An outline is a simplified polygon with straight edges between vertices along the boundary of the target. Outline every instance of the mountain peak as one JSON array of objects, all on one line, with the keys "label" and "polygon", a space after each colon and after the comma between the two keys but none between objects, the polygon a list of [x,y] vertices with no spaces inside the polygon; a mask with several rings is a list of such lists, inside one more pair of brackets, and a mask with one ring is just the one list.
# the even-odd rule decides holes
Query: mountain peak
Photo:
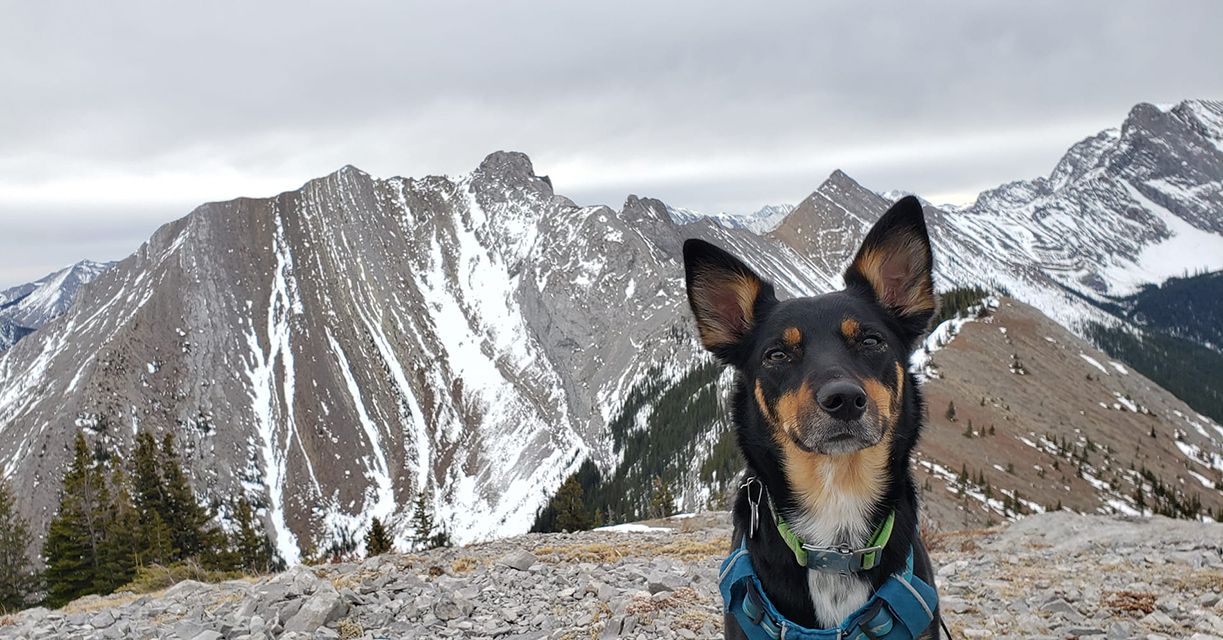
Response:
[{"label": "mountain peak", "polygon": [[555,195],[550,178],[536,175],[530,158],[523,152],[501,150],[489,154],[480,164],[473,175],[501,185],[517,185],[542,191],[545,196],[550,198]]},{"label": "mountain peak", "polygon": [[676,224],[668,212],[669,207],[658,199],[646,197],[640,197],[630,194],[626,199],[621,212],[624,219],[632,222],[653,221],[661,221],[672,225]]}]

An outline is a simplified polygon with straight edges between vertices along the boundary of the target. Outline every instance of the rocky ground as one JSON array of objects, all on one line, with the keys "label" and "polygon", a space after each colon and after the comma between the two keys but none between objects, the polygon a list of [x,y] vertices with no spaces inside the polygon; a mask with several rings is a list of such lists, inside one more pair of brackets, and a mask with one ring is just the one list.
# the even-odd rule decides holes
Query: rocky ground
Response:
[{"label": "rocky ground", "polygon": [[[87,597],[56,611],[38,608],[0,619],[1,638],[178,638],[189,640],[292,638],[495,638],[502,640],[601,638],[717,638],[722,636],[717,570],[730,538],[725,512],[627,527],[631,530],[535,535],[419,554],[393,554],[355,563],[296,568],[257,580],[208,585],[186,581],[158,594]],[[956,638],[1012,637],[1223,638],[1223,525],[1155,519],[1136,519],[1054,513],[1030,517],[1009,526],[931,536],[945,618]]]}]

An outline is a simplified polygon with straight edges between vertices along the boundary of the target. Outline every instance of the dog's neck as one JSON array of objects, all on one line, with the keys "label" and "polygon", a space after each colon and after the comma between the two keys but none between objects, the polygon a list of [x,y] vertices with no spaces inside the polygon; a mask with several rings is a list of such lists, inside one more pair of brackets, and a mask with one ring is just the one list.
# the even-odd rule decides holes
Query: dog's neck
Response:
[{"label": "dog's neck", "polygon": [[[903,491],[904,484],[892,476],[897,470],[889,463],[865,470],[863,460],[850,454],[818,460],[805,459],[807,466],[800,470],[790,461],[752,464],[756,468],[769,470],[762,473],[767,489],[774,498],[772,506],[785,521],[790,530],[807,545],[831,547],[845,545],[855,549],[865,548],[881,519],[897,506],[894,493]],[[834,628],[868,601],[873,591],[871,578],[865,573],[841,574],[800,568],[808,587],[809,599],[819,628]],[[767,520],[760,526],[775,526]]]},{"label": "dog's neck", "polygon": [[[822,510],[814,512],[798,509],[789,514],[782,514],[790,528],[808,545],[821,546],[847,545],[856,549],[865,547],[873,529],[870,516],[877,500],[854,495],[838,494],[830,487],[832,494],[826,499]],[[870,582],[862,575],[843,575],[815,570],[807,570],[807,578],[811,602],[820,626],[824,628],[836,627],[847,617],[867,602],[871,594]]]}]

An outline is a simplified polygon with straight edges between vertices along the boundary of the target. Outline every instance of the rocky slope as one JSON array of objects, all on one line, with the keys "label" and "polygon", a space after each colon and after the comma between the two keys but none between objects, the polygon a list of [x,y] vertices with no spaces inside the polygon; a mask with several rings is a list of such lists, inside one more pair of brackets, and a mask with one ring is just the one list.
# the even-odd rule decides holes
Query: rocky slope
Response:
[{"label": "rocky slope", "polygon": [[[185,640],[292,638],[493,638],[523,640],[586,638],[722,638],[721,598],[717,590],[718,567],[730,543],[726,512],[699,516],[576,534],[536,534],[465,547],[313,567],[300,565],[281,575],[210,585],[187,581],[157,594],[83,598],[55,612],[37,608],[0,620],[0,637],[53,638],[179,638]],[[1079,516],[1062,512],[1030,517],[1005,527],[930,536],[945,619],[957,638],[1019,637],[1032,638],[1192,638],[1199,640],[1223,637],[1223,525],[1170,520]]]},{"label": "rocky slope", "polygon": [[[915,359],[925,374],[924,391],[928,409],[927,427],[918,449],[916,473],[924,492],[928,517],[944,528],[980,526],[1022,513],[1038,513],[1061,505],[1079,512],[1132,514],[1175,513],[1180,517],[1223,516],[1223,427],[1127,366],[1108,357],[1031,306],[1006,297],[991,301],[988,317],[952,321],[936,330]],[[948,419],[948,408],[954,404],[954,420]],[[968,481],[958,477],[966,469]]]},{"label": "rocky slope", "polygon": [[65,312],[83,285],[95,279],[115,263],[101,263],[85,260],[48,275],[34,282],[16,286],[0,292],[0,352],[5,350],[27,335]]},{"label": "rocky slope", "polygon": [[[620,209],[574,206],[522,154],[498,152],[467,176],[377,179],[350,166],[277,197],[208,204],[159,230],[146,245],[82,289],[69,311],[0,355],[0,467],[36,531],[44,531],[53,511],[72,432],[84,429],[94,441],[123,453],[137,430],[176,430],[196,491],[225,510],[240,491],[252,499],[284,559],[361,534],[373,516],[402,524],[419,492],[427,491],[437,520],[460,542],[520,533],[559,483],[588,458],[607,471],[641,466],[624,439],[650,429],[652,413],[678,385],[725,388],[729,377],[706,379],[685,307],[679,249],[684,238],[701,236],[742,256],[788,295],[815,294],[838,286],[841,270],[867,228],[889,203],[838,171],[765,235],[702,218],[679,226],[663,202],[631,195]],[[1086,321],[1122,322],[1089,301],[1159,272],[1214,265],[1223,253],[1201,252],[1221,242],[1218,199],[1223,179],[1223,103],[1190,101],[1172,109],[1137,106],[1121,129],[1078,144],[1049,178],[1003,186],[962,211],[927,210],[936,246],[938,285],[996,284],[1074,330]],[[692,428],[682,449],[665,450],[642,441],[637,448],[662,460],[685,509],[709,505],[729,476],[701,473],[727,428],[715,411]]]}]

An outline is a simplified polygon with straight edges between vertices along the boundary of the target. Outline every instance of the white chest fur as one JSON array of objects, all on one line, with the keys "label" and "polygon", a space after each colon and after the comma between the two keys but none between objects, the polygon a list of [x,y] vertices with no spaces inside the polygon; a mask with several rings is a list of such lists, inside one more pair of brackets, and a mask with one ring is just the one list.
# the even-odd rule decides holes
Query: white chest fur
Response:
[{"label": "white chest fur", "polygon": [[[865,545],[870,535],[868,516],[873,501],[849,495],[833,493],[818,512],[796,515],[786,520],[793,531],[809,545],[828,546],[847,544],[854,548],[860,548]],[[808,584],[816,617],[822,628],[833,628],[868,601],[871,595],[870,583],[862,576],[855,574],[847,575],[811,570],[808,574]]]}]

